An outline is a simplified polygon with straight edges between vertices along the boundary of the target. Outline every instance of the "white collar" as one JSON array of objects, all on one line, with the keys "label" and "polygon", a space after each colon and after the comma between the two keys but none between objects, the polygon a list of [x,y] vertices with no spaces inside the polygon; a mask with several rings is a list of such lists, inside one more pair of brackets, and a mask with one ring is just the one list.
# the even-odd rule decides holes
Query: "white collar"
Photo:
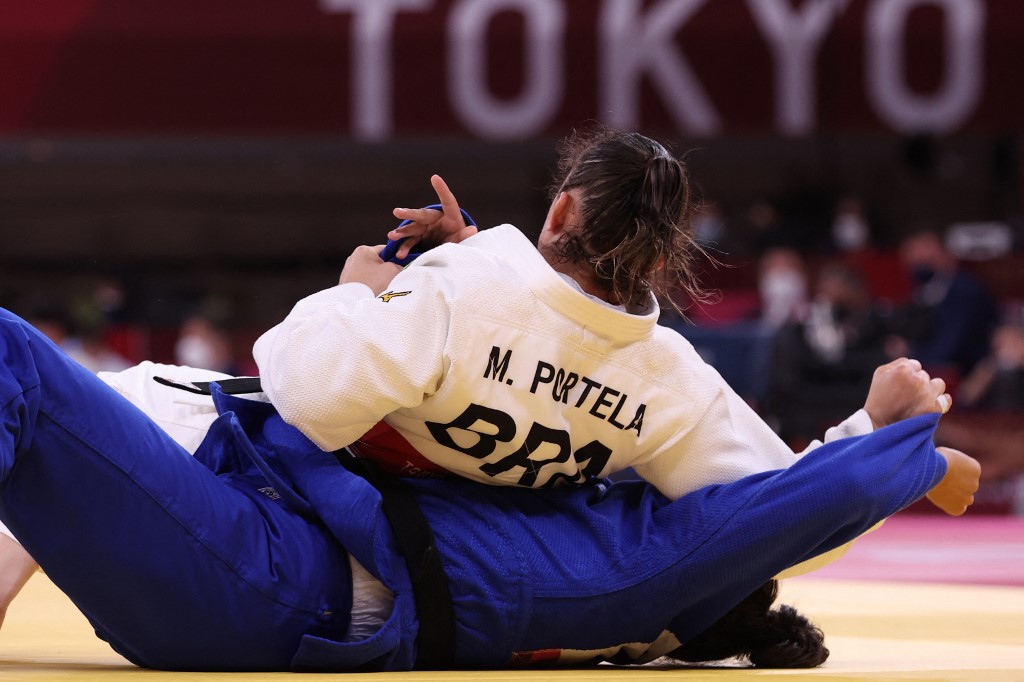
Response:
[{"label": "white collar", "polygon": [[465,242],[499,255],[523,275],[525,282],[539,298],[582,327],[602,336],[627,341],[649,338],[653,333],[660,315],[659,307],[653,294],[648,294],[647,304],[641,308],[642,312],[633,314],[583,292],[578,283],[557,273],[547,262],[534,245],[514,226],[505,224],[482,231]]}]

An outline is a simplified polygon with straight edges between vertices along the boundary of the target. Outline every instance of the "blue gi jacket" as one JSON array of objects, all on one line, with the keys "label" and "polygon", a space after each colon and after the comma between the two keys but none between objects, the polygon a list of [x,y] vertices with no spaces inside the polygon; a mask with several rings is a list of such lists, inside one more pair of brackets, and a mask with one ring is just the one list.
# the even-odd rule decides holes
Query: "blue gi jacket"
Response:
[{"label": "blue gi jacket", "polygon": [[[457,667],[487,667],[557,659],[564,650],[592,651],[595,658],[612,656],[622,645],[640,643],[629,650],[642,652],[654,640],[684,642],[703,631],[748,594],[783,569],[845,543],[925,494],[945,474],[945,460],[935,452],[931,439],[938,415],[928,415],[822,446],[786,470],[766,472],[731,483],[705,487],[672,503],[645,483],[587,484],[585,493],[497,488],[460,480],[408,480],[433,530],[449,581],[457,623]],[[240,474],[266,479],[297,513],[319,517],[344,548],[395,593],[394,610],[383,627],[367,640],[348,644],[306,635],[292,665],[300,670],[397,670],[413,668],[418,624],[409,577],[375,489],[282,421],[271,405],[215,393],[220,419],[196,456],[215,471],[242,467]]]}]

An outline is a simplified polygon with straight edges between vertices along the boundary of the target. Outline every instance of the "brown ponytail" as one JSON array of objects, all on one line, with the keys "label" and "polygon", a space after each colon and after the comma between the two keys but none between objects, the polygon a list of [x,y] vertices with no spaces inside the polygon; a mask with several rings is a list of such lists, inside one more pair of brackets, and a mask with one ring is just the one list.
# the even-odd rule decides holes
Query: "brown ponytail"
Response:
[{"label": "brown ponytail", "polygon": [[639,304],[652,291],[670,302],[677,289],[694,300],[703,299],[693,268],[694,255],[702,251],[693,238],[689,223],[691,191],[684,164],[673,156],[659,143],[642,135],[600,128],[586,133],[575,132],[561,143],[558,172],[552,187],[552,200],[561,191],[579,189],[582,215],[575,229],[564,233],[555,245],[556,256],[563,262],[590,265],[598,283],[606,287],[614,303]]}]

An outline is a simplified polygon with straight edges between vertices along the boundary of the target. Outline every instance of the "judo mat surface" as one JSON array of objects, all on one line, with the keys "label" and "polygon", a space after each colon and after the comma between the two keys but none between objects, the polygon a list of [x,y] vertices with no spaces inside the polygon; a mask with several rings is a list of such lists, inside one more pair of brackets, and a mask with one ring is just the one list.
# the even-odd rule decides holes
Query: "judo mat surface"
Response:
[{"label": "judo mat surface", "polygon": [[[568,670],[437,672],[333,675],[174,673],[140,670],[125,661],[94,636],[85,620],[43,574],[36,574],[12,606],[0,634],[0,680],[273,679],[343,679],[440,681],[445,680],[598,680],[602,682],[655,679],[726,682],[748,678],[833,680],[837,681],[940,680],[955,682],[1024,682],[1024,519],[982,517],[961,519],[896,517],[858,543],[845,559],[815,575],[785,581],[780,601],[796,606],[824,629],[831,656],[823,668],[796,671],[762,670],[721,666],[602,667]],[[938,582],[947,575],[952,582]]]}]

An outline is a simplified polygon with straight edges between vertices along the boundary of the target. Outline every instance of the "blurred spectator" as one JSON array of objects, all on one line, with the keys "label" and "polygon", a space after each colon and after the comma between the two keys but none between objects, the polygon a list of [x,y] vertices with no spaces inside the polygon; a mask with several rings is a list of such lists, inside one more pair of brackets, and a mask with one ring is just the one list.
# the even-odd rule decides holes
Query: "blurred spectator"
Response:
[{"label": "blurred spectator", "polygon": [[108,371],[117,372],[128,368],[133,364],[117,352],[107,343],[105,335],[105,326],[84,327],[77,341],[77,347],[69,343],[64,344],[65,350],[80,363],[93,372]]},{"label": "blurred spectator", "polygon": [[115,323],[120,320],[125,310],[127,295],[124,285],[117,279],[112,277],[102,277],[93,287],[89,303],[96,313],[108,323]]},{"label": "blurred spectator", "polygon": [[906,238],[900,246],[900,257],[912,280],[911,301],[894,315],[893,322],[895,335],[890,341],[890,353],[895,356],[904,355],[914,357],[933,370],[951,369],[962,376],[988,353],[991,334],[1000,317],[995,298],[974,276],[961,268],[955,256],[947,250],[938,235],[931,232],[919,232]]},{"label": "blurred spectator", "polygon": [[226,315],[223,311],[214,310],[215,306],[207,306],[205,309],[186,319],[180,327],[178,340],[175,345],[175,357],[178,364],[192,367],[217,371],[236,376],[243,374],[234,352],[233,341]]},{"label": "blurred spectator", "polygon": [[803,260],[797,251],[787,248],[773,248],[764,254],[759,263],[758,288],[761,305],[761,322],[773,330],[789,322],[801,318],[806,309],[808,292],[807,277]]},{"label": "blurred spectator", "polygon": [[725,217],[718,203],[714,201],[704,201],[694,213],[691,222],[695,238],[700,245],[704,247],[722,248],[727,238]]},{"label": "blurred spectator", "polygon": [[774,248],[789,248],[793,246],[780,221],[778,212],[773,204],[766,200],[760,200],[751,205],[747,213],[747,217],[750,232],[748,240],[755,254],[764,254]]},{"label": "blurred spectator", "polygon": [[993,334],[990,354],[980,361],[959,385],[956,402],[959,406],[998,410],[1024,409],[1024,323],[1006,323],[999,326]]},{"label": "blurred spectator", "polygon": [[841,264],[823,268],[816,280],[814,299],[802,320],[793,320],[781,328],[776,336],[771,381],[764,409],[784,440],[799,448],[861,407],[875,368],[889,360],[884,350],[886,331],[885,321],[875,312],[866,284],[858,272]]},{"label": "blurred spectator", "polygon": [[1011,480],[1024,475],[1024,427],[1021,412],[1005,411],[958,413],[954,402],[954,409],[942,418],[936,431],[935,438],[936,444],[968,452],[981,463],[981,478],[983,484]]},{"label": "blurred spectator", "polygon": [[36,297],[23,304],[22,316],[48,337],[71,357],[91,371],[119,371],[131,366],[130,362],[111,348],[106,342],[105,336],[106,328],[102,316],[87,306],[76,305],[71,313],[62,302],[44,297]]},{"label": "blurred spectator", "polygon": [[832,226],[832,239],[833,245],[839,252],[856,252],[861,251],[869,247],[871,239],[871,231],[860,200],[855,197],[849,196],[842,199],[838,205]]},{"label": "blurred spectator", "polygon": [[959,385],[954,402],[954,409],[942,419],[936,432],[936,443],[970,452],[982,463],[982,481],[988,483],[1010,480],[1024,475],[1024,322],[1011,322],[1001,325],[993,334],[990,354],[978,363]]}]

